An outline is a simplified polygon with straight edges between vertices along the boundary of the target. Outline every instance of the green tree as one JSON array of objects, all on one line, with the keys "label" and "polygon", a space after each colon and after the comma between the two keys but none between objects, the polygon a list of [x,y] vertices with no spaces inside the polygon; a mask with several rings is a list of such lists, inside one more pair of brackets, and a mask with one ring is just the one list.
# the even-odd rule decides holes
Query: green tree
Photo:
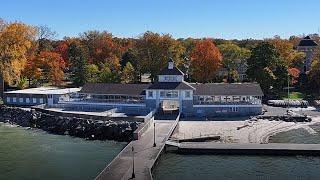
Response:
[{"label": "green tree", "polygon": [[123,55],[120,62],[122,68],[124,68],[128,62],[129,63],[130,63],[134,69],[135,70],[134,75],[134,82],[141,82],[142,69],[141,64],[138,59],[138,52],[136,48],[131,48],[127,50]]},{"label": "green tree", "polygon": [[[300,85],[303,90],[307,90],[315,92],[320,94],[320,51],[318,50],[316,55],[315,56],[311,66],[311,68],[308,74],[305,74],[305,78],[303,82],[303,80],[300,80]],[[300,79],[303,79],[301,76]],[[301,74],[302,76],[304,75],[302,74]],[[305,88],[308,87],[310,88]]]},{"label": "green tree", "polygon": [[112,72],[106,63],[102,68],[100,72],[99,78],[99,82],[104,83],[116,83],[120,82],[119,74],[115,72]]},{"label": "green tree", "polygon": [[132,66],[130,62],[128,62],[124,68],[123,68],[121,80],[124,83],[133,83],[135,78],[134,79],[135,74],[135,70],[133,66]]},{"label": "green tree", "polygon": [[235,81],[236,79],[236,75],[237,73],[235,72],[240,64],[244,64],[248,63],[246,61],[250,56],[250,50],[243,48],[241,48],[235,44],[230,42],[228,42],[218,46],[222,55],[222,62],[223,66],[227,69],[228,73],[228,81]]},{"label": "green tree", "polygon": [[78,44],[74,42],[70,45],[68,52],[68,58],[71,64],[70,70],[72,75],[71,74],[71,78],[73,82],[76,86],[80,86],[84,85],[87,81],[87,75],[86,71],[87,59],[85,55],[85,53],[82,47]]},{"label": "green tree", "polygon": [[100,72],[98,66],[94,64],[88,64],[90,65],[86,65],[87,81],[87,82],[94,83],[98,82],[99,74]]},{"label": "green tree", "polygon": [[248,66],[247,74],[250,79],[259,83],[260,83],[261,87],[265,94],[271,93],[271,90],[280,91],[286,84],[284,80],[288,76],[287,68],[283,59],[281,59],[280,55],[274,46],[267,42],[261,42],[257,47],[253,49],[250,57],[247,62]]}]

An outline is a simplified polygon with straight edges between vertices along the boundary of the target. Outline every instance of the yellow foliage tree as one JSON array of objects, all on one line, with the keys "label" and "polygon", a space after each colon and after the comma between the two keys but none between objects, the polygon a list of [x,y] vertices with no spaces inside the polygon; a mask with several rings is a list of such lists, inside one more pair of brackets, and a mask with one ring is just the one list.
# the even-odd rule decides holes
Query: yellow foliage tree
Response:
[{"label": "yellow foliage tree", "polygon": [[0,73],[3,77],[5,82],[9,84],[13,84],[19,82],[21,78],[21,73],[24,68],[26,64],[26,59],[28,51],[31,47],[36,35],[36,31],[34,27],[21,23],[16,22],[14,23],[4,23],[0,29]]}]

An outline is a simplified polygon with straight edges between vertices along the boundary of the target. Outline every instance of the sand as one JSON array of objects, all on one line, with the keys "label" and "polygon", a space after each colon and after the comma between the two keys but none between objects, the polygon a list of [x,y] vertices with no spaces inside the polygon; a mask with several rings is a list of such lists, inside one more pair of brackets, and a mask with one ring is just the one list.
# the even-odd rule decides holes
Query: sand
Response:
[{"label": "sand", "polygon": [[[175,131],[172,136],[172,138],[181,139],[197,137],[210,136],[218,135],[222,137],[220,143],[268,143],[269,137],[277,133],[287,131],[294,129],[305,128],[309,133],[313,134],[318,133],[309,126],[320,122],[320,117],[313,117],[311,122],[297,122],[299,123],[291,122],[278,121],[260,120],[254,121],[250,120],[240,121],[180,121]],[[238,130],[236,129],[239,127],[243,127]]]}]

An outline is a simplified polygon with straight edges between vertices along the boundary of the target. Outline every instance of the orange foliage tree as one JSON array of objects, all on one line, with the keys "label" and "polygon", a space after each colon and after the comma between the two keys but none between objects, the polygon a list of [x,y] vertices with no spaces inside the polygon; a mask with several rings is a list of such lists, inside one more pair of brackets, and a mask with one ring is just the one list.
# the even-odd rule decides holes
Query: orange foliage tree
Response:
[{"label": "orange foliage tree", "polygon": [[291,84],[294,85],[298,82],[298,79],[300,74],[300,70],[296,68],[289,68],[288,71],[290,75],[291,79]]},{"label": "orange foliage tree", "polygon": [[64,73],[65,63],[62,58],[60,54],[53,52],[41,52],[37,58],[36,59],[36,63],[33,63],[37,66],[42,69],[42,76],[44,77],[48,77],[50,82],[54,85],[56,86],[60,86],[64,77]]},{"label": "orange foliage tree", "polygon": [[191,56],[192,78],[199,82],[206,83],[204,82],[209,82],[213,80],[222,62],[222,58],[221,54],[219,50],[212,41],[211,39],[205,39],[197,42],[191,54]]}]

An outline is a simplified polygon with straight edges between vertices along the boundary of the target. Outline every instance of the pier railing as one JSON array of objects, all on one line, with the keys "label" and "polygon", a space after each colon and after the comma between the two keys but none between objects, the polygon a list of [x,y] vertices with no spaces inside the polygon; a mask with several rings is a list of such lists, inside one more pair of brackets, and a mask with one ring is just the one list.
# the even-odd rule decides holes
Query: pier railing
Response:
[{"label": "pier railing", "polygon": [[[165,148],[166,144],[164,143],[161,147],[161,148],[152,164],[150,168],[149,169],[149,173],[152,180],[153,178],[152,173],[157,164],[159,159],[163,152]],[[167,141],[173,133],[176,128],[176,127],[179,122],[181,113],[179,113],[173,125],[170,130],[165,139],[165,141]]]},{"label": "pier railing", "polygon": [[144,119],[144,122],[139,128],[134,131],[133,136],[134,140],[136,140],[140,139],[141,136],[148,130],[151,125],[152,127],[152,125],[154,121],[154,115],[156,111],[157,110],[155,110],[151,111]]}]

